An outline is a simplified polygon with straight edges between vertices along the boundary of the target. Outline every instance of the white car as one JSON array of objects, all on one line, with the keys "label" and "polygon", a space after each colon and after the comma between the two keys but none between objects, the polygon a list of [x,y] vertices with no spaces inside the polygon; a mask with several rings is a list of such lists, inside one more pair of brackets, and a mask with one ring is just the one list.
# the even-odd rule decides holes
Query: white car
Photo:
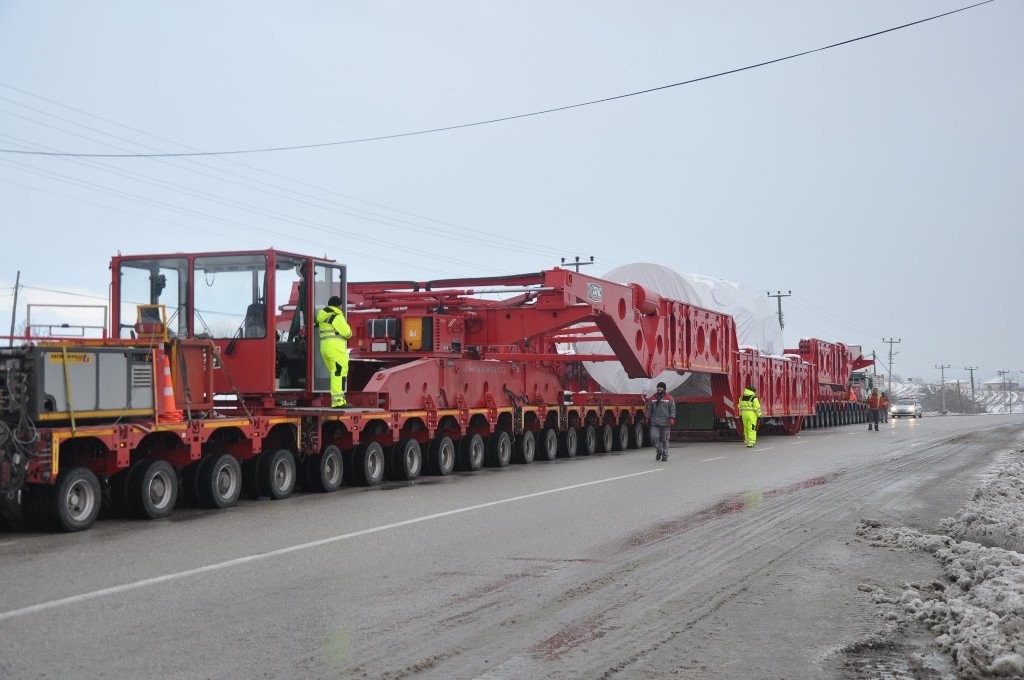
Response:
[{"label": "white car", "polygon": [[922,407],[918,401],[914,399],[904,398],[899,399],[890,406],[889,412],[891,418],[907,417],[922,418]]}]

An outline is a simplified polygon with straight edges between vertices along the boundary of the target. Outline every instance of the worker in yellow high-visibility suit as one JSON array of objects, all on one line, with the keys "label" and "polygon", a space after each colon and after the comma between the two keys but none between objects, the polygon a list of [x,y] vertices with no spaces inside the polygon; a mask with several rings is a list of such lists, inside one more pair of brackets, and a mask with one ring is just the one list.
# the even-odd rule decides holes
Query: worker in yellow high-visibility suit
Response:
[{"label": "worker in yellow high-visibility suit", "polygon": [[739,407],[743,430],[745,444],[749,449],[755,445],[757,436],[757,428],[758,420],[761,416],[761,406],[755,390],[753,386],[748,386],[744,391],[739,403]]},{"label": "worker in yellow high-visibility suit", "polygon": [[319,331],[320,353],[330,375],[331,408],[348,408],[344,391],[344,379],[348,374],[349,361],[347,341],[353,334],[341,308],[342,302],[340,296],[330,296],[327,306],[317,312],[315,319]]}]

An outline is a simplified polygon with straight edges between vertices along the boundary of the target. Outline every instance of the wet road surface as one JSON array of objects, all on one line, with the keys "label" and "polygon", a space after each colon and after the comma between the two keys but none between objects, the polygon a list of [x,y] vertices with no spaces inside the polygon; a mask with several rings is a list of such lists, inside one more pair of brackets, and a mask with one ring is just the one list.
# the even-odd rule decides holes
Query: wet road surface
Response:
[{"label": "wet road surface", "polygon": [[[223,512],[180,510],[161,522],[106,520],[81,535],[0,533],[0,677],[7,678],[618,678],[852,678],[857,676],[856,646],[881,626],[858,585],[887,578],[929,577],[932,565],[858,545],[853,531],[865,516],[928,528],[952,513],[993,458],[1019,438],[1024,416],[933,417],[890,422],[875,434],[858,425],[804,432],[795,437],[763,437],[752,451],[735,442],[674,444],[669,463],[656,463],[651,449],[430,478],[373,489],[349,488],[328,496],[299,494],[285,501],[245,501]],[[919,640],[890,641],[889,653],[917,660],[917,672],[893,662],[890,677],[943,677],[942,660],[898,650]]]}]

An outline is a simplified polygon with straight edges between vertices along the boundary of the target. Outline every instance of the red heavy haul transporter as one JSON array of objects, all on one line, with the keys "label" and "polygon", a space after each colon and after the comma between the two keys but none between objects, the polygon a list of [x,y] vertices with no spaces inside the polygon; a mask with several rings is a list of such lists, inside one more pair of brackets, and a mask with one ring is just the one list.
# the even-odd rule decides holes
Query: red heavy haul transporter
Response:
[{"label": "red heavy haul transporter", "polygon": [[[709,374],[713,393],[697,405],[713,412],[708,434],[736,436],[736,401],[745,384],[758,384],[766,425],[794,434],[803,424],[823,425],[854,421],[846,387],[850,371],[866,364],[858,348],[809,339],[784,359],[739,349],[731,316],[661,297],[636,284],[619,284],[561,269],[505,277],[409,282],[347,283],[345,267],[329,260],[267,250],[113,257],[109,339],[33,340],[0,351],[0,509],[9,520],[66,531],[90,528],[104,504],[122,516],[154,519],[168,515],[178,502],[211,509],[234,505],[241,494],[286,499],[296,487],[319,492],[337,491],[343,480],[361,486],[463,470],[643,447],[645,442],[644,395],[596,392],[580,361],[619,360],[630,377],[656,376],[665,369]],[[344,296],[353,333],[347,399],[355,408],[330,410],[329,379],[320,357],[313,316],[332,294]],[[568,342],[606,339],[613,355],[565,354]]]}]

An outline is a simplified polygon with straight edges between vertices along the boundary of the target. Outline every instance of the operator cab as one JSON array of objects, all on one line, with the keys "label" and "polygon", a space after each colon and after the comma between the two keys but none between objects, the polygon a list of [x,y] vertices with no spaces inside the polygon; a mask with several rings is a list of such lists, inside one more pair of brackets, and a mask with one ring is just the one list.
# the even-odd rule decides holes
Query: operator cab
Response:
[{"label": "operator cab", "polygon": [[332,294],[346,298],[346,267],[332,261],[272,250],[141,256],[117,256],[112,259],[112,325],[115,338],[176,342],[209,341],[218,349],[213,372],[214,394],[237,394],[269,404],[277,401],[316,406],[329,391],[329,378],[319,355],[318,334],[309,330],[316,310],[323,307]]}]

